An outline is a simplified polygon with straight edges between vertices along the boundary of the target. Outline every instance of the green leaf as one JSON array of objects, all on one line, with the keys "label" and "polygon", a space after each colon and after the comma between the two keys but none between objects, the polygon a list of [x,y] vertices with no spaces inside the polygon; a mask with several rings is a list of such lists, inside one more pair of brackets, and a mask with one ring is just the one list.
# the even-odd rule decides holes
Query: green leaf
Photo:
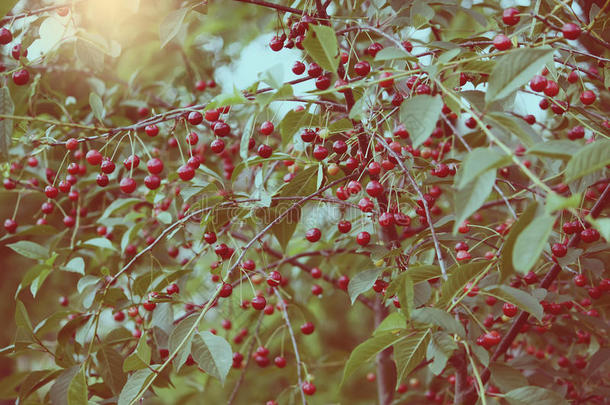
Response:
[{"label": "green leaf", "polygon": [[495,183],[496,175],[495,168],[481,174],[465,186],[460,190],[454,194],[455,219],[453,233],[456,234],[458,229],[466,219],[480,208],[487,199],[490,194]]},{"label": "green leaf", "polygon": [[125,383],[127,378],[123,370],[123,358],[120,353],[108,345],[105,345],[100,348],[96,354],[96,359],[100,366],[99,370],[104,382],[111,390],[115,395],[119,395],[123,386]]},{"label": "green leaf", "polygon": [[491,382],[495,385],[503,392],[507,392],[522,387],[527,386],[528,384],[527,380],[519,370],[502,363],[496,361],[489,366],[491,374]]},{"label": "green leaf", "polygon": [[189,10],[188,8],[182,8],[174,11],[165,17],[161,24],[159,28],[159,35],[161,42],[161,48],[165,47],[179,32],[182,26],[186,16]]},{"label": "green leaf", "polygon": [[512,260],[516,269],[525,275],[535,264],[547,243],[549,237],[552,231],[553,225],[555,221],[555,217],[547,214],[542,214],[534,219],[519,235],[516,240],[512,254]]},{"label": "green leaf", "polygon": [[105,115],[105,109],[102,100],[99,95],[93,92],[91,92],[89,96],[89,103],[94,115],[98,121],[102,121]]},{"label": "green leaf", "polygon": [[537,133],[525,121],[520,118],[515,117],[506,113],[492,112],[483,117],[492,125],[497,127],[508,135],[506,136],[515,135],[525,146],[530,147],[535,144],[534,138],[538,138]]},{"label": "green leaf", "polygon": [[33,330],[33,328],[26,309],[24,304],[19,300],[16,301],[15,318],[15,322],[16,326],[24,329],[31,333]]},{"label": "green leaf", "polygon": [[222,93],[213,98],[206,106],[205,111],[220,107],[237,105],[245,103],[248,101],[235,87],[232,93]]},{"label": "green leaf", "polygon": [[65,369],[58,377],[55,382],[51,387],[49,394],[51,404],[56,405],[60,405],[69,404],[69,392],[71,384],[75,377],[82,369],[82,365],[79,364],[69,368]]},{"label": "green leaf", "polygon": [[387,47],[379,51],[375,56],[374,61],[385,61],[390,60],[401,59],[414,60],[415,58],[409,54],[406,50],[396,47]]},{"label": "green leaf", "polygon": [[536,318],[541,321],[543,316],[543,308],[535,297],[528,293],[505,285],[501,285],[499,286],[493,286],[485,288],[485,291],[489,294],[499,299],[510,303],[529,313]]},{"label": "green leaf", "polygon": [[[198,320],[199,314],[192,314],[177,324],[170,334],[168,343],[170,355],[176,353],[176,356],[174,360],[174,366],[178,369],[180,369],[187,359],[190,353],[192,334],[190,331]],[[187,339],[185,344],[178,350],[179,346],[185,339]]]},{"label": "green leaf", "polygon": [[464,339],[465,335],[465,331],[463,325],[447,312],[437,308],[427,307],[412,310],[412,320],[418,322],[426,324],[432,324],[440,327],[449,333],[456,334]]},{"label": "green leaf", "polygon": [[7,15],[9,11],[11,11],[18,1],[19,0],[3,0],[0,4],[0,18],[1,18]]},{"label": "green leaf", "polygon": [[306,37],[303,41],[303,46],[305,50],[312,58],[319,65],[325,70],[331,72],[336,72],[339,64],[339,50],[338,43],[334,29],[324,25],[310,25],[310,29]]},{"label": "green leaf", "polygon": [[126,383],[120,393],[118,400],[118,405],[129,405],[133,402],[139,399],[138,396],[139,392],[153,375],[153,371],[148,368],[144,368],[146,369],[139,370],[135,372],[128,378]]},{"label": "green leaf", "polygon": [[407,326],[406,318],[405,315],[399,312],[392,312],[382,321],[374,331],[373,335],[378,335],[381,333],[391,331],[396,331],[400,329],[405,329]]},{"label": "green leaf", "polygon": [[527,154],[532,154],[538,156],[567,160],[571,159],[578,148],[574,148],[575,144],[573,141],[565,140],[549,140],[551,141],[537,143],[527,150]]},{"label": "green leaf", "polygon": [[27,241],[20,241],[15,243],[7,245],[9,247],[17,253],[25,257],[36,260],[45,260],[49,258],[49,250],[45,247],[33,242]]},{"label": "green leaf", "polygon": [[568,402],[562,396],[555,392],[544,388],[532,386],[526,386],[509,391],[504,396],[510,405],[527,405],[531,404],[542,405],[568,405]]},{"label": "green leaf", "polygon": [[88,403],[88,393],[86,377],[85,371],[85,367],[83,365],[73,378],[69,385],[67,396],[68,400],[68,405],[82,405]]},{"label": "green leaf", "polygon": [[398,373],[397,384],[397,388],[404,377],[408,376],[410,372],[418,366],[421,361],[425,358],[428,345],[431,336],[430,329],[414,331],[406,338],[399,341],[394,344],[394,355]]},{"label": "green leaf", "polygon": [[149,366],[151,358],[151,350],[146,341],[146,337],[143,335],[140,339],[136,348],[133,353],[128,356],[124,361],[122,365],[122,371],[126,372],[146,368]]},{"label": "green leaf", "polygon": [[240,144],[240,149],[239,153],[241,158],[244,160],[248,158],[249,142],[252,135],[253,130],[256,117],[255,115],[251,115],[248,120],[241,135]]},{"label": "green leaf", "polygon": [[104,212],[100,218],[102,220],[109,217],[118,210],[127,208],[134,205],[142,202],[142,200],[137,198],[121,198],[115,200],[105,208]]},{"label": "green leaf", "polygon": [[401,340],[405,339],[406,335],[404,330],[399,333],[391,332],[386,332],[368,339],[359,345],[352,351],[348,360],[345,365],[342,381],[341,385],[361,366],[372,361],[377,354]]},{"label": "green leaf", "polygon": [[601,169],[610,164],[610,140],[599,139],[583,147],[575,153],[566,166],[565,177],[565,182],[571,182],[593,172]]},{"label": "green leaf", "polygon": [[50,273],[52,269],[48,267],[41,272],[35,280],[33,280],[30,286],[30,291],[33,297],[36,298],[38,292],[39,292],[42,285]]},{"label": "green leaf", "polygon": [[401,310],[408,320],[411,315],[411,311],[415,308],[414,301],[415,296],[414,287],[414,282],[411,276],[413,268],[400,274],[391,281],[386,290],[386,296],[391,297],[397,295],[401,306]]},{"label": "green leaf", "polygon": [[76,257],[72,259],[65,265],[64,270],[77,273],[84,275],[85,273],[85,263],[82,257]]},{"label": "green leaf", "polygon": [[594,219],[589,216],[587,219],[591,222],[596,229],[598,229],[602,237],[606,239],[608,241],[610,241],[610,218],[600,218]]},{"label": "green leaf", "polygon": [[110,241],[106,238],[102,237],[97,237],[99,238],[93,238],[83,242],[84,245],[92,246],[106,249],[115,250],[117,250],[116,249]]},{"label": "green leaf", "polygon": [[[7,119],[0,120],[0,160],[4,162],[8,161],[11,142],[13,131],[13,120]],[[9,115],[14,115],[14,106],[8,86],[3,86],[0,90],[0,114]],[[4,7],[7,5],[0,5],[0,13],[4,12]],[[15,2],[13,0],[9,0],[11,9]]]},{"label": "green leaf", "polygon": [[457,344],[447,333],[441,332],[437,332],[432,335],[426,353],[426,358],[434,361],[427,367],[436,375],[440,375],[445,368],[448,360],[457,348]]},{"label": "green leaf", "polygon": [[497,58],[495,67],[490,74],[488,88],[485,97],[486,104],[490,104],[495,101],[506,97],[528,82],[532,77],[541,70],[546,63],[552,63],[552,56],[554,51],[549,45],[536,48],[517,48]]},{"label": "green leaf", "polygon": [[290,110],[284,117],[280,123],[278,129],[282,138],[282,145],[285,146],[289,144],[292,140],[294,135],[302,128],[313,128],[320,125],[320,117],[309,113],[304,110],[302,111],[298,111]]},{"label": "green leaf", "polygon": [[419,265],[417,266],[413,266],[408,268],[407,272],[409,276],[413,281],[414,285],[415,284],[435,278],[440,277],[442,273],[440,267],[436,265]]},{"label": "green leaf", "polygon": [[357,274],[349,281],[348,288],[348,294],[350,297],[352,305],[353,305],[359,295],[365,292],[370,290],[377,279],[381,269],[369,269],[361,272]]},{"label": "green leaf", "polygon": [[545,212],[550,214],[556,211],[568,208],[579,208],[582,197],[580,193],[576,193],[572,194],[568,197],[564,197],[552,191],[547,194],[545,204]]},{"label": "green leaf", "polygon": [[534,218],[536,214],[538,205],[534,202],[527,207],[525,211],[520,214],[517,221],[512,225],[508,234],[505,240],[500,259],[500,268],[501,280],[504,280],[516,271],[513,261],[513,252],[517,238],[525,228]]},{"label": "green leaf", "polygon": [[459,176],[456,176],[455,180],[455,184],[458,190],[460,190],[477,177],[490,170],[505,165],[511,161],[510,157],[506,155],[496,148],[476,148],[469,152],[464,159],[459,172]]},{"label": "green leaf", "polygon": [[479,261],[477,262],[473,262],[461,265],[452,266],[448,271],[450,274],[447,281],[442,284],[441,291],[441,296],[439,300],[439,306],[443,306],[451,302],[452,300],[457,294],[462,292],[466,284],[486,270],[491,264],[486,261]]},{"label": "green leaf", "polygon": [[204,331],[194,336],[192,344],[192,354],[194,359],[205,372],[212,376],[218,378],[223,385],[232,365],[232,351],[231,346],[223,337],[215,335],[208,331]]},{"label": "green leaf", "polygon": [[414,149],[419,147],[431,134],[435,127],[443,106],[443,102],[441,96],[418,95],[409,99],[405,100],[401,106],[400,113],[400,120],[404,125],[410,135]]}]

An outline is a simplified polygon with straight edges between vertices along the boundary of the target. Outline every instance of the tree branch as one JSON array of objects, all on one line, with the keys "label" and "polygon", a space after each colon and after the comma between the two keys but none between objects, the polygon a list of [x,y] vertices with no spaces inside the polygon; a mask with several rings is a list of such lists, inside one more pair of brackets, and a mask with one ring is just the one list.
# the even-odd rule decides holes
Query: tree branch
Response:
[{"label": "tree branch", "polygon": [[304,13],[302,10],[290,7],[280,5],[272,3],[262,0],[232,0],[234,1],[251,4],[259,5],[265,7],[271,8],[280,11],[299,15],[303,15]]}]

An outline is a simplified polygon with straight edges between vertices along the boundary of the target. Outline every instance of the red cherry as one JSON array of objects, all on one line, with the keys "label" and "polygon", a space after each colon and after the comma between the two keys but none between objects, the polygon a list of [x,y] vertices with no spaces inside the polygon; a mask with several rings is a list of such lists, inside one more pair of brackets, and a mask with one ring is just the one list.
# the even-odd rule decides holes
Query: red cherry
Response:
[{"label": "red cherry", "polygon": [[216,109],[210,109],[212,110],[205,111],[204,116],[205,120],[209,122],[214,122],[218,120],[220,116],[220,111],[219,111]]},{"label": "red cherry", "polygon": [[370,66],[369,62],[365,61],[359,61],[361,62],[357,62],[354,66],[354,70],[358,76],[365,76],[369,74],[371,70],[371,66]]},{"label": "red cherry", "polygon": [[56,197],[57,197],[58,193],[59,193],[57,188],[53,186],[46,186],[45,189],[45,193],[47,197],[52,199]]},{"label": "red cherry", "polygon": [[503,314],[509,317],[514,317],[517,313],[518,312],[518,308],[517,306],[510,303],[504,303],[503,306]]},{"label": "red cherry", "polygon": [[502,19],[504,23],[505,24],[511,26],[515,25],[520,21],[519,12],[517,9],[513,8],[508,8],[503,11]]},{"label": "red cherry", "polygon": [[186,142],[190,145],[195,145],[198,143],[199,139],[198,133],[192,132],[188,134],[186,138]]},{"label": "red cherry", "polygon": [[309,396],[314,395],[316,391],[316,387],[313,383],[309,382],[304,382],[302,385],[302,389],[304,394]]},{"label": "red cherry", "polygon": [[131,155],[123,161],[123,164],[126,170],[130,170],[135,169],[138,167],[140,162],[140,158],[136,155]]},{"label": "red cherry", "polygon": [[205,239],[206,243],[211,244],[215,243],[217,241],[217,237],[215,233],[213,232],[207,232],[205,233],[204,234],[204,241]]},{"label": "red cherry", "polygon": [[183,165],[178,168],[177,172],[180,178],[184,181],[188,181],[194,178],[195,174],[195,170],[191,167],[188,165]]},{"label": "red cherry", "polygon": [[312,228],[306,232],[306,238],[308,241],[313,243],[318,241],[321,237],[321,231],[317,228]]},{"label": "red cherry", "polygon": [[366,51],[370,56],[374,58],[379,51],[383,49],[383,45],[382,45],[379,43],[375,42],[368,47]]},{"label": "red cherry", "polygon": [[145,132],[149,137],[153,137],[157,136],[159,132],[159,127],[158,129],[157,125],[152,124],[145,127]]},{"label": "red cherry", "polygon": [[128,194],[133,192],[136,188],[136,181],[132,178],[128,177],[124,177],[120,182],[120,187],[123,192],[128,193]]},{"label": "red cherry", "polygon": [[531,89],[536,92],[540,92],[544,90],[545,89],[547,84],[547,80],[544,76],[540,75],[536,75],[531,79],[529,84]]},{"label": "red cherry", "polygon": [[4,27],[0,29],[0,45],[6,45],[10,43],[13,39],[13,35],[12,35],[11,31]]},{"label": "red cherry", "polygon": [[380,196],[381,196],[384,191],[384,187],[377,181],[376,180],[372,180],[367,184],[366,189],[367,194],[368,194],[372,197],[376,198]]},{"label": "red cherry", "polygon": [[338,154],[342,154],[346,152],[347,150],[347,145],[344,141],[340,140],[338,140],[334,142],[332,146],[333,147],[333,151]]},{"label": "red cherry", "polygon": [[276,52],[280,51],[284,46],[284,41],[276,36],[277,37],[273,37],[270,42],[269,45],[272,50]]},{"label": "red cherry", "polygon": [[230,126],[224,122],[222,121],[217,121],[214,125],[213,130],[215,135],[219,137],[224,137],[229,135],[230,133]]},{"label": "red cherry", "polygon": [[269,121],[264,121],[266,122],[263,122],[259,130],[259,132],[263,135],[270,135],[274,130],[274,125],[273,123]]},{"label": "red cherry", "polygon": [[151,190],[155,190],[160,187],[161,181],[161,180],[159,176],[152,174],[151,175],[147,175],[144,179],[144,183],[147,188]]},{"label": "red cherry", "polygon": [[368,245],[368,244],[370,241],[370,235],[368,232],[364,231],[357,234],[356,241],[359,245],[364,246]]},{"label": "red cherry", "polygon": [[145,310],[150,312],[154,310],[156,307],[156,303],[146,300],[142,305]]},{"label": "red cherry", "polygon": [[578,25],[571,23],[568,23],[564,24],[561,30],[563,35],[566,39],[572,40],[576,40],[579,37],[581,33],[581,29]]},{"label": "red cherry", "polygon": [[96,176],[96,182],[100,187],[104,187],[108,185],[109,183],[109,179],[107,175],[102,173],[101,173]]},{"label": "red cherry", "polygon": [[232,293],[233,288],[231,284],[226,283],[222,285],[222,286],[219,293],[219,296],[224,298],[229,297]]},{"label": "red cherry", "polygon": [[257,310],[262,310],[265,308],[266,304],[266,299],[262,296],[259,295],[252,298],[251,303],[252,307]]},{"label": "red cherry", "polygon": [[304,73],[306,67],[305,66],[302,62],[298,61],[293,65],[292,70],[292,72],[297,75],[300,75]]},{"label": "red cherry", "polygon": [[512,44],[511,40],[507,36],[502,34],[499,34],[494,37],[493,42],[494,47],[500,51],[503,51],[511,48]]},{"label": "red cherry", "polygon": [[15,233],[17,229],[18,225],[16,221],[12,219],[9,218],[4,221],[4,226],[5,230],[9,233]]},{"label": "red cherry", "polygon": [[305,322],[300,328],[302,333],[306,335],[309,335],[313,333],[315,328],[313,323],[309,322]]},{"label": "red cherry", "polygon": [[277,271],[273,271],[271,272],[270,272],[267,278],[267,284],[272,287],[275,287],[279,286],[282,281],[282,277],[280,273]]},{"label": "red cherry", "polygon": [[552,97],[556,96],[559,92],[559,87],[557,83],[553,81],[549,80],[548,80],[544,89],[544,94],[550,97]]},{"label": "red cherry", "polygon": [[30,76],[29,72],[25,69],[20,69],[22,70],[15,71],[12,75],[12,79],[16,86],[22,86],[28,83]]},{"label": "red cherry", "polygon": [[268,158],[272,155],[273,151],[273,148],[272,150],[271,146],[265,144],[261,144],[257,150],[257,154],[262,158]]},{"label": "red cherry", "polygon": [[384,80],[380,81],[379,86],[383,88],[388,88],[392,87],[394,83],[394,79],[392,78],[393,74],[390,72],[382,72],[380,78]]},{"label": "red cherry", "polygon": [[592,104],[596,101],[596,96],[594,92],[590,90],[586,90],[580,95],[580,99],[583,104],[588,105]]},{"label": "red cherry", "polygon": [[100,167],[101,171],[106,174],[110,174],[114,172],[116,165],[112,161],[108,159],[104,159],[101,164]]},{"label": "red cherry", "polygon": [[210,148],[214,153],[219,154],[223,152],[225,148],[225,142],[221,139],[214,139],[210,144]]},{"label": "red cherry", "polygon": [[158,174],[162,172],[164,168],[164,165],[162,161],[158,158],[151,158],[147,163],[147,170],[152,174]]},{"label": "red cherry", "polygon": [[347,233],[351,230],[352,226],[351,222],[346,220],[342,220],[337,224],[339,232],[342,233]]},{"label": "red cherry", "polygon": [[203,122],[203,116],[200,112],[196,111],[192,111],[188,114],[187,119],[187,121],[192,125],[198,125]]},{"label": "red cherry", "polygon": [[102,160],[102,154],[98,151],[94,149],[92,149],[87,152],[86,157],[87,162],[91,165],[96,166],[101,164]]},{"label": "red cherry", "polygon": [[315,83],[317,89],[320,90],[325,90],[329,88],[331,84],[331,81],[329,77],[325,75],[323,75],[316,78]]},{"label": "red cherry", "polygon": [[278,356],[274,358],[274,364],[279,368],[283,368],[286,366],[287,362],[285,358],[281,356]]},{"label": "red cherry", "polygon": [[66,227],[70,228],[74,226],[76,222],[75,218],[71,216],[68,215],[63,218],[63,222]]},{"label": "red cherry", "polygon": [[316,63],[311,63],[308,68],[307,70],[309,78],[310,77],[315,78],[321,76],[323,72],[323,69]]},{"label": "red cherry", "polygon": [[313,152],[313,156],[318,160],[320,161],[325,159],[328,155],[328,151],[324,146],[320,145],[316,145]]}]

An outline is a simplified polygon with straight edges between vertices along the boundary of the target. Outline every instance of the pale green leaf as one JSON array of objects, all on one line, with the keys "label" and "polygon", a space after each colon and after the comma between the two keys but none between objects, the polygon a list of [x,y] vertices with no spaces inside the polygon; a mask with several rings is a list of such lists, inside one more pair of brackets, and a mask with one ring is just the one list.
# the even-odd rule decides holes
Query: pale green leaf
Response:
[{"label": "pale green leaf", "polygon": [[465,220],[482,206],[489,196],[495,183],[496,175],[495,168],[481,174],[454,194],[455,219],[453,233],[456,234],[458,229]]},{"label": "pale green leaf", "polygon": [[419,147],[431,134],[435,127],[443,106],[443,102],[441,96],[418,95],[404,101],[401,106],[400,111],[400,120],[403,124],[410,135],[414,149]]},{"label": "pale green leaf", "polygon": [[555,221],[555,217],[547,214],[542,214],[531,221],[519,235],[516,240],[512,254],[512,259],[515,269],[524,274],[528,272],[534,265],[540,256],[547,242],[552,230]]},{"label": "pale green leaf", "polygon": [[205,372],[212,376],[218,378],[223,385],[232,365],[232,351],[231,346],[223,337],[215,335],[207,331],[194,335],[192,343],[192,354],[194,359]]},{"label": "pale green leaf", "polygon": [[348,293],[350,297],[352,304],[355,302],[359,295],[365,292],[370,290],[377,279],[381,269],[371,269],[360,272],[353,277],[350,281],[348,285]]},{"label": "pale green leaf", "polygon": [[610,164],[610,140],[599,139],[579,149],[570,160],[566,166],[565,177],[565,182],[571,182],[593,172],[601,169]]},{"label": "pale green leaf", "polygon": [[447,312],[437,308],[428,307],[424,307],[413,310],[411,316],[413,321],[414,321],[426,324],[432,324],[440,327],[448,333],[456,334],[464,339],[465,335],[465,331],[463,325],[450,314]]},{"label": "pale green leaf", "polygon": [[339,50],[338,43],[334,28],[323,25],[310,25],[309,31],[306,37],[303,41],[303,46],[306,52],[311,56],[314,61],[327,71],[334,72],[337,70],[339,63]]}]

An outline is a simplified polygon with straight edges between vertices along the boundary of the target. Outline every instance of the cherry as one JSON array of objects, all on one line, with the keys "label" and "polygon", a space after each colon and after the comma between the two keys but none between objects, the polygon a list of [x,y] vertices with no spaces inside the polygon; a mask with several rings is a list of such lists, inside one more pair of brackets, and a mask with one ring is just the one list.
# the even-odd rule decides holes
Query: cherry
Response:
[{"label": "cherry", "polygon": [[318,296],[322,294],[323,292],[323,288],[320,286],[316,284],[314,284],[311,288],[311,290],[312,294]]},{"label": "cherry", "polygon": [[[471,258],[471,254],[467,251],[463,250],[459,250],[456,255],[456,259],[459,261],[464,261],[472,259]],[[470,293],[469,294],[470,296]]]},{"label": "cherry", "polygon": [[370,196],[376,198],[380,196],[381,196],[384,191],[384,187],[377,181],[375,180],[371,180],[367,185],[365,190]]},{"label": "cherry", "polygon": [[49,198],[53,199],[53,198],[57,197],[58,193],[59,193],[57,188],[53,186],[46,186],[45,189],[45,195]]},{"label": "cherry", "polygon": [[221,139],[214,139],[210,144],[210,148],[214,153],[219,154],[223,152],[225,148],[225,142]]},{"label": "cherry", "polygon": [[567,135],[570,140],[582,139],[585,135],[585,130],[583,126],[577,125],[572,128],[568,131],[568,135]]},{"label": "cherry", "polygon": [[499,34],[494,37],[493,42],[494,47],[500,51],[503,51],[511,48],[512,44],[511,40],[507,36],[502,34]]},{"label": "cherry", "polygon": [[271,272],[270,272],[267,278],[267,284],[271,287],[275,287],[279,286],[282,281],[282,277],[281,274],[277,271],[273,271]]},{"label": "cherry", "polygon": [[264,121],[266,122],[263,122],[259,130],[259,132],[263,135],[270,135],[274,130],[274,125],[273,123],[269,121]]},{"label": "cherry", "polygon": [[580,36],[581,32],[581,28],[575,24],[571,23],[568,23],[564,24],[561,30],[564,37],[567,39],[571,40],[575,40]]},{"label": "cherry", "polygon": [[232,293],[233,289],[232,285],[228,283],[224,283],[221,288],[219,294],[219,296],[225,298],[229,297]]},{"label": "cherry", "polygon": [[145,310],[150,312],[154,310],[156,307],[156,303],[152,302],[148,300],[142,304],[142,305]]},{"label": "cherry", "polygon": [[3,186],[8,190],[12,190],[16,188],[17,184],[14,180],[8,178],[3,180]]},{"label": "cherry", "polygon": [[366,197],[364,197],[359,201],[358,205],[361,211],[366,213],[368,212],[372,212],[374,208],[374,204],[371,200]]},{"label": "cherry", "polygon": [[556,96],[559,92],[559,87],[557,83],[551,80],[547,80],[546,86],[545,86],[544,90],[544,94],[550,97],[552,97]]},{"label": "cherry", "polygon": [[586,243],[591,243],[596,241],[599,240],[600,236],[599,232],[595,229],[593,228],[589,228],[581,231],[580,234],[581,239]]},{"label": "cherry", "polygon": [[332,146],[334,152],[338,154],[344,154],[347,150],[347,144],[342,140],[338,140],[334,142]]},{"label": "cherry", "polygon": [[187,161],[187,165],[193,169],[194,170],[195,170],[199,167],[201,163],[201,159],[199,156],[195,155],[193,156],[191,156]]},{"label": "cherry", "polygon": [[313,267],[311,270],[310,274],[314,279],[318,279],[322,277],[322,270],[317,267]]},{"label": "cherry", "polygon": [[188,181],[194,178],[195,174],[195,170],[191,167],[188,165],[183,165],[178,168],[177,172],[180,178],[184,181]]},{"label": "cherry", "polygon": [[316,387],[313,383],[309,382],[304,382],[302,385],[302,389],[304,394],[309,396],[314,395],[316,391]]},{"label": "cherry", "polygon": [[102,154],[98,151],[96,149],[92,149],[87,152],[86,157],[87,162],[91,165],[94,166],[100,165],[102,161]]},{"label": "cherry", "polygon": [[285,358],[281,356],[278,356],[274,358],[274,364],[279,368],[283,368],[286,366],[287,362]]},{"label": "cherry", "polygon": [[320,145],[316,145],[314,149],[313,154],[314,158],[315,158],[320,161],[325,159],[328,155],[328,151],[324,146]]},{"label": "cherry", "polygon": [[573,280],[575,285],[581,287],[585,286],[587,281],[587,279],[585,275],[583,274],[579,274],[575,276],[574,276]]},{"label": "cherry", "polygon": [[214,125],[213,130],[215,135],[219,137],[224,137],[229,135],[230,133],[230,126],[224,122],[222,121],[217,121]]},{"label": "cherry", "polygon": [[315,328],[313,323],[309,322],[304,322],[306,323],[302,324],[300,328],[302,333],[306,335],[309,335],[313,333]]},{"label": "cherry", "polygon": [[136,188],[136,181],[132,178],[128,177],[124,177],[120,182],[120,187],[123,192],[128,193],[132,193]]},{"label": "cherry", "polygon": [[314,62],[309,65],[307,69],[308,75],[308,76],[312,78],[316,78],[322,75],[323,71],[323,70],[318,64]]},{"label": "cherry", "polygon": [[145,127],[145,133],[150,137],[154,137],[158,135],[159,131],[159,129],[157,125],[152,124]]},{"label": "cherry", "polygon": [[12,75],[12,79],[15,85],[19,86],[23,86],[29,82],[30,76],[29,72],[25,69],[20,69],[22,70],[15,71]]},{"label": "cherry", "polygon": [[508,317],[513,317],[517,314],[518,310],[518,308],[517,306],[510,303],[504,303],[503,306],[503,313]]},{"label": "cherry", "polygon": [[374,162],[369,163],[368,168],[369,174],[375,176],[381,173],[381,166],[378,162],[372,161]]},{"label": "cherry", "polygon": [[393,74],[390,72],[382,72],[380,78],[384,80],[380,80],[379,86],[383,88],[388,88],[392,87],[394,83],[394,79],[392,78]]},{"label": "cherry", "polygon": [[284,40],[276,36],[272,38],[269,44],[270,48],[274,51],[277,52],[281,50],[283,48],[284,44]]},{"label": "cherry", "polygon": [[252,298],[251,303],[252,307],[256,310],[262,310],[265,308],[266,304],[266,299],[262,296],[259,295]]},{"label": "cherry", "polygon": [[531,89],[536,92],[540,92],[544,90],[546,88],[547,84],[547,80],[544,76],[540,75],[536,75],[531,79],[529,84]]},{"label": "cherry", "polygon": [[[248,260],[243,261],[241,266],[242,266],[243,269],[247,271],[253,271],[256,267],[256,265],[254,261],[250,259],[246,259]],[[275,279],[278,277],[274,275],[274,276],[271,277],[271,279]],[[282,281],[281,280],[281,275],[280,277],[278,280]],[[280,273],[276,274],[279,275],[279,274]]]},{"label": "cherry", "polygon": [[189,113],[187,117],[187,121],[192,125],[198,125],[202,123],[203,121],[203,116],[200,112],[196,111],[193,111]]},{"label": "cherry", "polygon": [[9,233],[15,233],[17,229],[18,225],[16,221],[12,219],[9,218],[4,221],[4,226],[5,230]]},{"label": "cherry", "polygon": [[101,173],[96,176],[96,182],[100,187],[104,187],[108,185],[109,183],[109,179],[107,175],[102,173]]},{"label": "cherry", "polygon": [[358,76],[365,76],[369,74],[371,70],[371,66],[370,66],[369,62],[365,61],[359,61],[361,62],[357,62],[354,66],[354,70]]},{"label": "cherry", "polygon": [[504,23],[505,24],[511,26],[515,25],[520,21],[519,12],[517,9],[513,8],[508,8],[503,11],[502,19]]},{"label": "cherry", "polygon": [[580,99],[583,104],[588,105],[592,104],[596,101],[596,96],[594,92],[590,90],[586,90],[580,95]]},{"label": "cherry", "polygon": [[205,120],[209,122],[214,122],[218,120],[220,116],[220,111],[219,111],[216,109],[210,109],[212,110],[205,111],[204,116]]},{"label": "cherry", "polygon": [[136,155],[131,155],[123,161],[123,164],[126,170],[130,170],[135,169],[139,166],[140,162],[140,158]]},{"label": "cherry", "polygon": [[161,178],[157,175],[151,174],[152,175],[147,175],[144,179],[144,183],[147,188],[151,190],[155,190],[160,187],[161,182]]},{"label": "cherry", "polygon": [[147,170],[152,174],[158,174],[162,172],[164,168],[164,165],[162,161],[158,158],[151,158],[147,163]]},{"label": "cherry", "polygon": [[13,39],[13,37],[11,31],[4,27],[0,29],[0,45],[5,45],[10,43]]},{"label": "cherry", "polygon": [[116,165],[111,160],[107,159],[103,159],[103,160],[100,166],[101,171],[106,174],[110,174],[114,172]]},{"label": "cherry", "polygon": [[300,75],[304,73],[306,68],[306,67],[302,62],[298,61],[293,65],[292,70],[292,72],[297,75]]},{"label": "cherry", "polygon": [[383,49],[383,45],[382,45],[379,43],[375,42],[368,47],[366,51],[370,56],[374,58],[379,51]]},{"label": "cherry", "polygon": [[554,243],[551,248],[552,254],[556,257],[564,257],[567,253],[567,245],[566,245],[562,243]]},{"label": "cherry", "polygon": [[322,76],[317,77],[315,81],[316,88],[319,90],[325,90],[329,88],[331,84],[331,82],[330,77],[326,75],[322,75]]},{"label": "cherry", "polygon": [[336,283],[338,288],[343,290],[346,291],[347,291],[349,283],[350,280],[348,276],[344,275],[342,275],[337,279]]},{"label": "cherry", "polygon": [[118,322],[121,322],[125,320],[125,316],[124,312],[120,311],[117,311],[113,316],[114,320]]},{"label": "cherry", "polygon": [[347,233],[351,230],[352,226],[351,222],[350,222],[346,220],[343,220],[339,222],[337,226],[340,233]]},{"label": "cherry", "polygon": [[379,224],[383,227],[385,227],[390,226],[394,224],[394,216],[392,213],[388,212],[383,212],[379,217]]},{"label": "cherry", "polygon": [[368,244],[370,241],[370,235],[368,232],[364,231],[363,231],[357,234],[356,241],[359,245],[364,246],[368,245]]},{"label": "cherry", "polygon": [[308,241],[313,243],[318,241],[321,237],[321,231],[317,228],[312,228],[306,232],[306,238]]}]

